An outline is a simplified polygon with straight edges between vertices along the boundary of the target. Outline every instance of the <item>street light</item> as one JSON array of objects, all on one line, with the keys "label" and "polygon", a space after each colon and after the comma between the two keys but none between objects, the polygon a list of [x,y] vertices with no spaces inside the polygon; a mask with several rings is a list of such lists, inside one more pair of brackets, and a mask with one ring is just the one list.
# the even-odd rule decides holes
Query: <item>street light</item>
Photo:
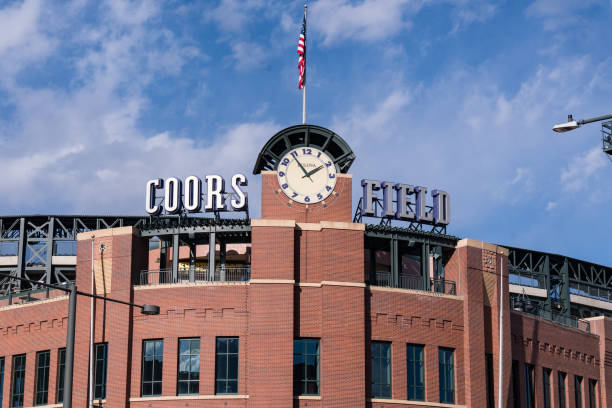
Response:
[{"label": "street light", "polygon": [[593,118],[576,121],[573,118],[571,114],[568,117],[568,122],[560,124],[557,124],[553,126],[552,130],[559,133],[562,133],[576,129],[581,126],[585,124],[601,121],[609,119],[612,119],[612,115],[606,115]]},{"label": "street light", "polygon": [[70,283],[69,287],[45,283],[19,277],[3,274],[0,275],[11,279],[15,279],[33,284],[41,285],[48,288],[60,290],[69,293],[69,300],[68,323],[66,346],[66,354],[64,380],[64,397],[63,408],[72,408],[72,395],[73,377],[74,355],[75,322],[76,312],[76,299],[77,295],[81,295],[103,300],[140,308],[143,315],[157,315],[160,311],[160,307],[156,305],[149,305],[145,304],[141,305],[84,292],[78,291],[74,283]]}]

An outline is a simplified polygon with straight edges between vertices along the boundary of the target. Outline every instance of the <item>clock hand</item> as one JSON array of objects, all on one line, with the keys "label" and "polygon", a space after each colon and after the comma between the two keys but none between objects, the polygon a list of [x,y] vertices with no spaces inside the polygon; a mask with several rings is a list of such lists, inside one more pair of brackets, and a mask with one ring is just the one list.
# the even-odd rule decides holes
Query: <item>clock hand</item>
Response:
[{"label": "clock hand", "polygon": [[317,172],[325,166],[322,165],[318,167],[309,172],[301,178],[309,177]]},{"label": "clock hand", "polygon": [[313,183],[313,181],[310,177],[310,176],[306,170],[296,157],[295,159],[301,169],[305,175],[305,177],[308,177]]}]

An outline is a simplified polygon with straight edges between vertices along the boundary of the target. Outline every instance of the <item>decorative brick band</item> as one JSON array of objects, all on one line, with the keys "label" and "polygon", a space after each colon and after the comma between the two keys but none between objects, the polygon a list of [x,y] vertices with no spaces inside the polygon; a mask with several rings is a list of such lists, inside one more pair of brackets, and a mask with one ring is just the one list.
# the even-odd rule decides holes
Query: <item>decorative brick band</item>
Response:
[{"label": "decorative brick band", "polygon": [[16,304],[0,307],[0,311],[10,310],[19,308],[37,306],[47,303],[55,302],[60,301],[67,300],[69,297],[66,295],[62,296],[60,296],[48,299],[42,299],[35,302],[33,302],[22,304]]},{"label": "decorative brick band", "polygon": [[133,286],[134,291],[147,290],[177,288],[192,287],[215,286],[245,286],[250,283],[247,281],[214,281],[210,282],[203,281],[199,282],[194,282],[172,283],[153,284]]},{"label": "decorative brick band", "polygon": [[128,400],[131,402],[161,401],[169,401],[192,400],[209,400],[248,399],[250,395],[238,395],[224,394],[222,395],[196,395],[174,396],[166,396],[144,397],[133,397]]},{"label": "decorative brick band", "polygon": [[252,279],[248,282],[251,284],[295,284],[295,280],[272,279]]},{"label": "decorative brick band", "polygon": [[251,227],[280,227],[295,228],[296,224],[294,220],[286,220],[264,219],[251,219]]}]

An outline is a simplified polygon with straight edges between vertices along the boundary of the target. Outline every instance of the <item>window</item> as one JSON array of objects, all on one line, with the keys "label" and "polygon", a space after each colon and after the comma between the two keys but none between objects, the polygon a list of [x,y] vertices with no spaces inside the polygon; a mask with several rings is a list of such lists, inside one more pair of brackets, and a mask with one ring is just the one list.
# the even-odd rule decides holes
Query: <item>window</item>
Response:
[{"label": "window", "polygon": [[440,402],[454,404],[454,350],[452,349],[439,347],[439,378],[440,398]]},{"label": "window", "polygon": [[142,373],[141,396],[152,396],[161,395],[162,391],[162,379],[163,357],[163,340],[146,340],[143,342],[142,365]]},{"label": "window", "polygon": [[294,339],[293,363],[294,371],[294,395],[319,395],[320,391],[320,373],[319,369],[320,359],[320,339]]},{"label": "window", "polygon": [[486,366],[486,379],[487,401],[487,408],[495,408],[494,387],[494,375],[493,362],[493,358],[492,354],[487,353],[485,356],[486,362],[485,360]]},{"label": "window", "polygon": [[43,351],[36,354],[36,382],[35,395],[35,405],[43,405],[47,404],[48,400],[49,366],[50,368],[50,351]]},{"label": "window", "polygon": [[13,373],[12,386],[11,407],[23,407],[24,403],[24,389],[25,379],[26,361],[26,357],[25,353],[20,355],[15,355],[13,358],[13,367],[12,369]]},{"label": "window", "polygon": [[413,400],[424,401],[424,345],[407,344],[407,372],[408,392],[407,390],[408,400]]},{"label": "window", "polygon": [[589,384],[589,407],[592,408],[597,408],[597,397],[596,392],[597,380],[593,379],[589,379],[588,386]]},{"label": "window", "polygon": [[198,394],[199,390],[200,358],[200,338],[189,338],[187,339],[179,339],[179,355],[178,378],[177,390],[179,395]]},{"label": "window", "polygon": [[1,359],[0,357],[0,408],[2,405],[3,397],[3,393],[4,373],[4,364],[5,360],[3,356]]},{"label": "window", "polygon": [[512,376],[513,398],[513,402],[514,400],[513,407],[516,408],[521,408],[520,397],[520,383],[519,362],[516,360],[512,360]]},{"label": "window", "polygon": [[551,398],[550,383],[551,369],[547,368],[542,368],[543,384],[543,407],[546,408],[551,408]]},{"label": "window", "polygon": [[558,392],[559,408],[566,408],[566,373],[559,371],[558,374]]},{"label": "window", "polygon": [[94,399],[105,399],[106,397],[107,364],[108,344],[106,343],[99,343],[95,345],[95,350],[94,354],[95,356],[94,395]]},{"label": "window", "polygon": [[58,350],[58,365],[57,384],[56,403],[63,403],[64,386],[65,366],[66,350],[67,349],[63,348]]},{"label": "window", "polygon": [[575,407],[578,408],[582,408],[582,377],[578,376],[574,376],[575,396]]},{"label": "window", "polygon": [[391,398],[391,343],[385,342],[377,342],[375,341],[371,343],[372,365],[372,397],[377,398]]},{"label": "window", "polygon": [[534,366],[526,363],[524,367],[525,369],[525,408],[535,408],[535,395],[534,370]]},{"label": "window", "polygon": [[227,337],[223,338],[217,338],[216,343],[216,394],[236,394],[238,391],[238,363],[239,341],[238,337]]}]

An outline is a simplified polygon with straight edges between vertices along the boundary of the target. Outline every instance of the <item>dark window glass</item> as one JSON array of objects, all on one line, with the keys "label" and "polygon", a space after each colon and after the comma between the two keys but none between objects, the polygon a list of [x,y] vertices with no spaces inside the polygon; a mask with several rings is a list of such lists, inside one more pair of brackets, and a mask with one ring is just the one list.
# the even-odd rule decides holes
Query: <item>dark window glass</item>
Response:
[{"label": "dark window glass", "polygon": [[534,371],[534,366],[526,363],[524,367],[525,367],[525,408],[535,408],[535,394]]},{"label": "dark window glass", "polygon": [[63,349],[59,349],[58,356],[58,365],[57,384],[56,403],[63,403],[64,385],[65,368],[66,348],[61,348]]},{"label": "dark window glass", "polygon": [[372,366],[372,397],[377,398],[391,398],[391,343],[387,342],[371,342]]},{"label": "dark window glass", "polygon": [[514,408],[521,408],[520,399],[520,374],[519,370],[520,370],[519,362],[513,359],[512,364],[512,374],[513,394]]},{"label": "dark window glass", "polygon": [[48,400],[49,366],[50,368],[50,351],[44,351],[36,353],[36,378],[35,385],[36,383],[35,394],[35,405],[43,405],[47,404]]},{"label": "dark window glass", "polygon": [[294,371],[294,395],[319,395],[320,391],[319,387],[320,383],[319,367],[320,357],[320,343],[319,339],[294,339],[293,363]]},{"label": "dark window glass", "polygon": [[445,403],[454,404],[454,350],[449,348],[445,348],[439,347],[439,377],[440,399],[440,403]]},{"label": "dark window glass", "polygon": [[407,372],[408,394],[408,400],[413,400],[424,401],[424,345],[407,344]]},{"label": "dark window glass", "polygon": [[94,399],[106,399],[106,390],[108,350],[108,343],[100,343],[95,345],[95,374],[94,376],[95,380],[94,395]]},{"label": "dark window glass", "polygon": [[26,355],[24,354],[13,356],[13,369],[12,367],[13,374],[11,403],[11,407],[23,407],[24,403],[24,393],[26,362]]},{"label": "dark window glass", "polygon": [[0,408],[2,405],[3,397],[3,393],[4,373],[4,366],[5,360],[3,356],[1,359],[0,357]]},{"label": "dark window glass", "polygon": [[200,356],[200,338],[190,338],[188,339],[179,339],[179,351],[178,378],[177,389],[178,395],[199,394]]},{"label": "dark window glass", "polygon": [[551,397],[550,382],[551,370],[548,368],[543,368],[542,370],[543,382],[543,407],[546,408],[551,408]]},{"label": "dark window glass", "polygon": [[558,392],[559,408],[566,408],[566,373],[559,371],[558,374]]},{"label": "dark window glass", "polygon": [[594,379],[589,379],[589,400],[590,408],[597,408],[597,400],[596,391],[597,381]]},{"label": "dark window glass", "polygon": [[238,363],[239,341],[238,337],[224,337],[216,339],[216,394],[237,394],[238,390]]},{"label": "dark window glass", "polygon": [[494,387],[494,377],[493,362],[493,358],[492,354],[485,354],[486,362],[486,379],[487,401],[487,408],[495,408]]},{"label": "dark window glass", "polygon": [[582,377],[578,376],[574,376],[575,396],[575,407],[578,408],[582,408]]},{"label": "dark window glass", "polygon": [[142,372],[141,395],[144,396],[152,396],[161,395],[162,391],[162,379],[163,357],[163,340],[143,340],[142,363]]}]

